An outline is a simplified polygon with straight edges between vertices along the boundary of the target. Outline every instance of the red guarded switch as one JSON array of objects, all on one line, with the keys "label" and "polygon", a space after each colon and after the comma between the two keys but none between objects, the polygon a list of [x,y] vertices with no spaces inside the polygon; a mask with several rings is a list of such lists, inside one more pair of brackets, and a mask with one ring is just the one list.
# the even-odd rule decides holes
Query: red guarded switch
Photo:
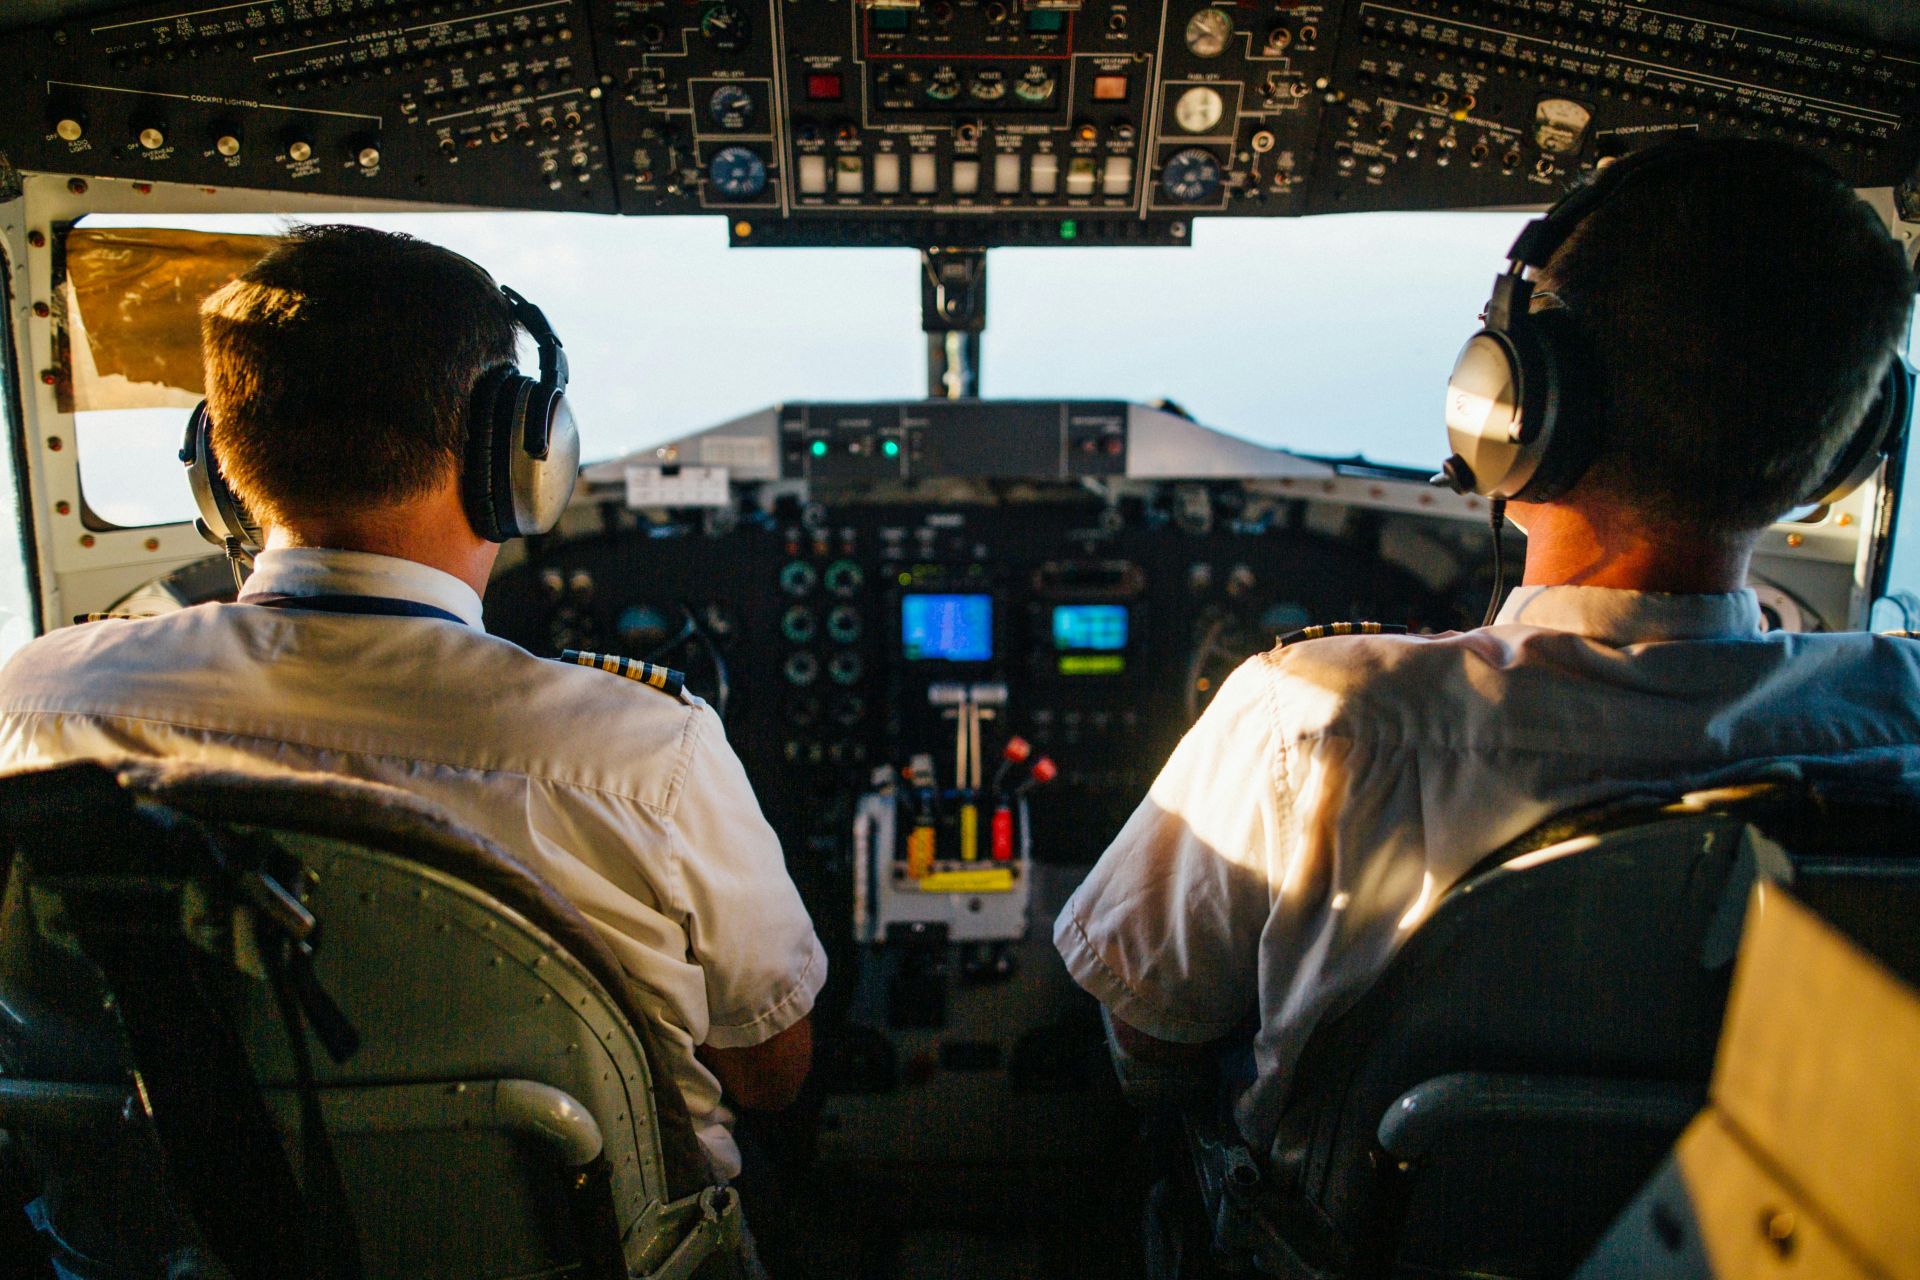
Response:
[{"label": "red guarded switch", "polygon": [[1009,807],[1001,806],[992,815],[990,830],[990,840],[991,856],[994,861],[1007,862],[1013,859],[1013,815]]}]

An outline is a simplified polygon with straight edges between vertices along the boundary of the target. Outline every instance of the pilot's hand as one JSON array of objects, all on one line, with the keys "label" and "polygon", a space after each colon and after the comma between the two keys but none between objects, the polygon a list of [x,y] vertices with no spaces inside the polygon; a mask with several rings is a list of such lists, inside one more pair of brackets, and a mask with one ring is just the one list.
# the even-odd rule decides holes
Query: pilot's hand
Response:
[{"label": "pilot's hand", "polygon": [[720,1081],[727,1101],[742,1109],[758,1111],[782,1111],[798,1098],[812,1063],[812,1035],[809,1015],[763,1043],[754,1046],[726,1049],[700,1045],[695,1054]]}]

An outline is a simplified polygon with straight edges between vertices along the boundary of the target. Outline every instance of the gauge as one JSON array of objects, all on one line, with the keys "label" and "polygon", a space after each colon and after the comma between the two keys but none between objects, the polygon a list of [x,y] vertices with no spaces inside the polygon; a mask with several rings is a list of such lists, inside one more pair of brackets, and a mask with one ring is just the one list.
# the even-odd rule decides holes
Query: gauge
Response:
[{"label": "gauge", "polygon": [[709,116],[716,126],[730,130],[740,130],[746,128],[752,117],[756,102],[747,90],[739,86],[728,84],[717,88],[711,96],[708,107]]},{"label": "gauge", "polygon": [[1536,107],[1535,140],[1541,152],[1551,155],[1573,155],[1580,150],[1592,119],[1592,112],[1580,103],[1564,98],[1549,98],[1541,101]]},{"label": "gauge", "polygon": [[809,594],[819,582],[818,572],[810,565],[802,561],[791,561],[783,569],[779,578],[781,589],[789,595],[803,597]]},{"label": "gauge", "polygon": [[719,3],[706,8],[701,20],[701,32],[718,50],[730,52],[745,48],[749,38],[749,23],[744,11],[730,3]]},{"label": "gauge", "polygon": [[735,200],[750,200],[760,195],[765,189],[767,182],[767,168],[761,157],[747,148],[739,146],[729,146],[716,153],[709,165],[709,178],[715,189],[727,198]]},{"label": "gauge", "polygon": [[971,97],[981,101],[998,101],[1004,97],[1007,89],[1004,73],[993,69],[986,69],[976,75],[970,87]]},{"label": "gauge", "polygon": [[1189,133],[1202,134],[1210,132],[1222,119],[1224,112],[1224,102],[1218,90],[1205,86],[1197,86],[1187,90],[1177,99],[1174,110],[1174,119],[1181,129]]},{"label": "gauge", "polygon": [[812,611],[802,605],[793,605],[787,609],[782,618],[781,627],[782,633],[788,640],[797,644],[804,644],[812,640],[817,631],[817,621]]},{"label": "gauge", "polygon": [[957,97],[961,88],[961,79],[958,72],[950,66],[941,66],[933,71],[929,77],[925,92],[927,98],[934,101],[949,101]]},{"label": "gauge", "polygon": [[1015,85],[1015,93],[1021,100],[1032,103],[1044,103],[1051,100],[1056,90],[1056,82],[1054,76],[1042,66],[1029,66]]},{"label": "gauge", "polygon": [[1212,199],[1220,192],[1222,177],[1220,164],[1212,154],[1199,148],[1189,148],[1174,155],[1164,167],[1161,176],[1162,187],[1171,198],[1182,203],[1201,203]]},{"label": "gauge", "polygon": [[1207,58],[1217,57],[1224,52],[1234,29],[1232,17],[1223,9],[1209,8],[1196,13],[1189,21],[1185,30],[1185,44],[1196,57]]}]

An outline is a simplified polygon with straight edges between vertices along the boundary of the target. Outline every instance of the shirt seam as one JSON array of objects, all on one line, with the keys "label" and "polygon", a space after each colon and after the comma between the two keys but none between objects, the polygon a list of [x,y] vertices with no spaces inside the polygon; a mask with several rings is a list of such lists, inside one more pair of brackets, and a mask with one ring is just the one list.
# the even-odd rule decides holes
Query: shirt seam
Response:
[{"label": "shirt seam", "polygon": [[669,799],[663,805],[627,791],[515,768],[491,767],[422,755],[338,745],[153,716],[71,709],[22,707],[16,705],[0,709],[0,715],[27,717],[71,717],[155,725],[181,730],[318,751],[332,751],[373,760],[400,760],[560,786],[629,801],[658,817],[671,820],[677,807],[678,787],[686,771],[685,732],[682,736],[681,760],[669,788]]},{"label": "shirt seam", "polygon": [[824,950],[815,937],[815,946],[810,947],[806,964],[793,980],[789,989],[779,1000],[755,1017],[746,1022],[738,1023],[709,1020],[708,1040],[711,1040],[713,1031],[743,1032],[775,1019],[786,1009],[800,1000],[811,998],[808,989],[811,978],[824,956]]},{"label": "shirt seam", "polygon": [[1206,1039],[1212,1039],[1231,1031],[1238,1021],[1217,1022],[1196,1020],[1167,1013],[1158,1003],[1142,993],[1114,972],[1097,950],[1075,914],[1070,909],[1064,914],[1075,950],[1084,955],[1098,970],[1103,977],[1132,1001],[1142,1006],[1165,1026],[1187,1028],[1206,1033]]}]

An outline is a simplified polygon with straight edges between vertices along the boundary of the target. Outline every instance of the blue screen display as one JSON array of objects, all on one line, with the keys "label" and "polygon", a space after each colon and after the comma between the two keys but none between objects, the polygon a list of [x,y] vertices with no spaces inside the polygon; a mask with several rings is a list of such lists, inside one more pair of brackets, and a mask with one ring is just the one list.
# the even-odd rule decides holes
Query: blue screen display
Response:
[{"label": "blue screen display", "polygon": [[1056,650],[1113,652],[1126,649],[1129,631],[1129,612],[1125,605],[1060,605],[1053,608],[1053,639]]},{"label": "blue screen display", "polygon": [[943,660],[957,662],[989,661],[993,656],[992,597],[987,595],[927,594],[902,596],[902,642],[907,660]]}]

